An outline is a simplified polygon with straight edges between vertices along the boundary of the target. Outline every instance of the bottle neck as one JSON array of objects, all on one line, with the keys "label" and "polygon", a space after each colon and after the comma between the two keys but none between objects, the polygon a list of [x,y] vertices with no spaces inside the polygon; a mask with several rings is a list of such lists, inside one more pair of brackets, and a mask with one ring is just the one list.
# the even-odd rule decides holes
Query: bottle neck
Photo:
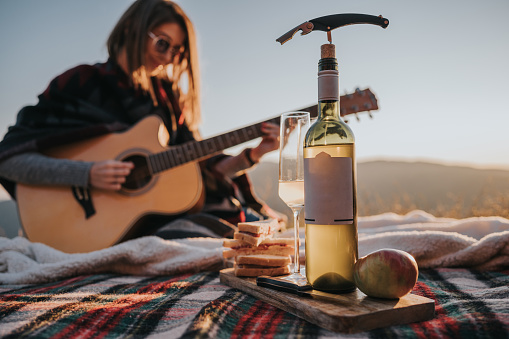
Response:
[{"label": "bottle neck", "polygon": [[333,119],[338,120],[340,119],[339,88],[339,75],[337,59],[335,58],[321,58],[318,64],[318,98],[319,106],[318,119]]},{"label": "bottle neck", "polygon": [[340,114],[339,101],[319,101],[318,109],[319,107],[318,115],[317,119],[328,120],[332,119],[336,120],[340,120]]}]

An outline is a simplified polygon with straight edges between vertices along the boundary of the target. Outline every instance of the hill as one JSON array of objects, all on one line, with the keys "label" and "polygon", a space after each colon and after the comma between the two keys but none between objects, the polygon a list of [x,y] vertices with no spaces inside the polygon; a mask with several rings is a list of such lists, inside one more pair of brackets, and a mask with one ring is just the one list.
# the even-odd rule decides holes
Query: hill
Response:
[{"label": "hill", "polygon": [[[436,216],[460,218],[475,216],[489,216],[493,215],[509,217],[509,171],[502,170],[477,169],[468,167],[452,166],[422,162],[371,161],[358,163],[357,167],[358,199],[358,212],[360,216],[372,215],[387,212],[393,212],[403,214],[415,209],[421,209]],[[275,209],[280,210],[291,216],[289,208],[278,197],[277,186],[278,164],[266,162],[260,164],[250,173],[257,195]]]},{"label": "hill", "polygon": [[370,215],[390,211],[398,213],[404,213],[413,209],[421,209],[438,216],[459,218],[494,215],[509,217],[509,171],[503,170],[477,169],[458,166],[450,166],[421,162],[398,162],[377,161],[358,164],[358,198],[361,215]]}]

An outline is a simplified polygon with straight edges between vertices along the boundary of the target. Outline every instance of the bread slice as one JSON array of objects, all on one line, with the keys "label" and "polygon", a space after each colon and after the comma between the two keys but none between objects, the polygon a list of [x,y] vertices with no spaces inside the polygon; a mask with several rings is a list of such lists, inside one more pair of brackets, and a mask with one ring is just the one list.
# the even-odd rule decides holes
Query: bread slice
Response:
[{"label": "bread slice", "polygon": [[242,222],[238,223],[237,227],[239,232],[245,232],[255,234],[271,234],[275,232],[279,227],[279,222],[275,219],[267,219],[267,220],[248,222]]},{"label": "bread slice", "polygon": [[[259,247],[265,247],[273,245],[290,246],[294,246],[294,238],[270,238],[262,241],[258,246]],[[225,239],[223,242],[223,247],[226,247],[234,249],[242,248],[247,247],[257,247],[243,241],[238,239]]]},{"label": "bread slice", "polygon": [[257,246],[261,243],[266,239],[271,238],[273,234],[279,226],[279,224],[276,219],[268,219],[266,220],[250,222],[242,222],[237,224],[238,230],[234,235],[234,239],[241,240],[252,245],[253,246]]},{"label": "bread slice", "polygon": [[278,267],[259,268],[247,267],[240,265],[234,265],[234,271],[236,276],[252,277],[256,277],[264,275],[265,276],[276,276],[288,274],[291,272],[289,265]]},{"label": "bread slice", "polygon": [[236,263],[239,265],[245,265],[263,267],[280,267],[291,264],[291,257],[289,256],[264,255],[260,254],[254,254],[252,255],[241,255],[236,257]]},{"label": "bread slice", "polygon": [[260,234],[241,232],[235,232],[234,235],[234,239],[240,240],[253,246],[257,246],[261,244],[264,240],[271,238],[272,238],[272,234]]},{"label": "bread slice", "polygon": [[265,246],[261,245],[257,247],[253,247],[247,246],[223,251],[223,257],[226,259],[234,257],[237,257],[241,255],[250,255],[257,254],[266,255],[287,256],[292,255],[294,251],[294,247],[292,246],[277,244],[273,244],[275,245]]}]

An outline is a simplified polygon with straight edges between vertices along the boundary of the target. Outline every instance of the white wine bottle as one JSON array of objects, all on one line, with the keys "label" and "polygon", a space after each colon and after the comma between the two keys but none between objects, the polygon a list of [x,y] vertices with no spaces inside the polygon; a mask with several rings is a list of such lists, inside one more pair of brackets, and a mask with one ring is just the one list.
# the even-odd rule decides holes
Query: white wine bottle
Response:
[{"label": "white wine bottle", "polygon": [[357,24],[371,24],[386,28],[389,24],[389,20],[381,16],[351,13],[329,15],[309,20],[295,27],[275,40],[283,44],[290,40],[298,31],[302,31],[301,35],[306,35],[314,31],[326,31],[329,44],[321,45],[321,58],[318,65],[318,119],[309,129],[306,135],[304,145],[304,201],[306,232],[305,239],[306,261],[306,277],[309,283],[314,289],[337,293],[355,290],[353,275],[353,268],[358,256],[356,186],[355,140],[352,131],[340,118],[339,92],[339,73],[331,31],[337,28]]},{"label": "white wine bottle", "polygon": [[314,289],[335,293],[349,292],[355,289],[353,277],[353,268],[358,256],[356,186],[355,139],[350,127],[343,122],[340,116],[338,63],[335,54],[335,45],[331,43],[321,46],[321,58],[318,64],[318,118],[306,133],[304,148],[305,219],[306,229],[305,241],[306,273],[307,280]]}]

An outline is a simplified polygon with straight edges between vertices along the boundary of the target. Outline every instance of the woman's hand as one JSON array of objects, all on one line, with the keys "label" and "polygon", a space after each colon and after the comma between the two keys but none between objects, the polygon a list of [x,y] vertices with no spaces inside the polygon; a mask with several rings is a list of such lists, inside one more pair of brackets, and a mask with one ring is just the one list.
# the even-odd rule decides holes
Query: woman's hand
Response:
[{"label": "woman's hand", "polygon": [[90,185],[95,188],[110,190],[121,190],[121,184],[125,182],[126,178],[134,167],[133,162],[123,162],[115,160],[104,160],[106,161],[95,162],[92,166],[90,172]]},{"label": "woman's hand", "polygon": [[254,162],[258,162],[261,157],[265,154],[272,151],[279,149],[279,141],[280,129],[279,125],[264,122],[261,126],[261,129],[264,134],[262,137],[262,140],[259,145],[251,150],[251,157]]}]

